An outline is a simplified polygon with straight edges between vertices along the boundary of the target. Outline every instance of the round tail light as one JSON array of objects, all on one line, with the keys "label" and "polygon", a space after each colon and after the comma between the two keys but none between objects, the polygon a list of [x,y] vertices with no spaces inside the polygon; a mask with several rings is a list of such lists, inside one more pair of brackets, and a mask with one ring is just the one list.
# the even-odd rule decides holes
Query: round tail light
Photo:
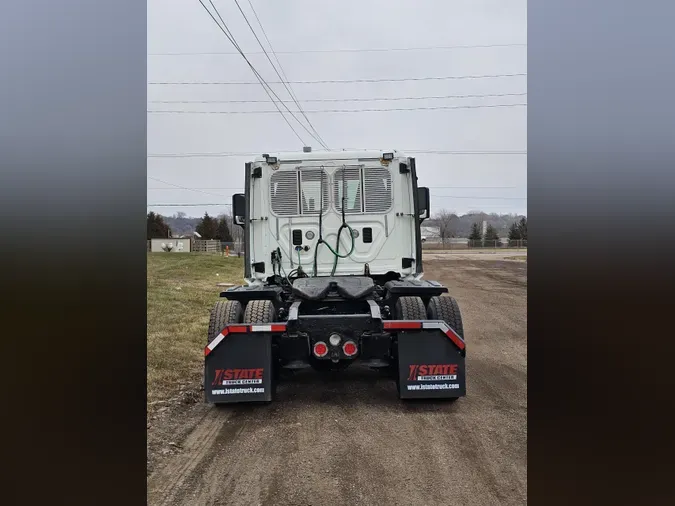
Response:
[{"label": "round tail light", "polygon": [[315,355],[320,358],[326,356],[328,352],[328,348],[326,344],[322,342],[318,342],[314,345],[313,350]]},{"label": "round tail light", "polygon": [[345,355],[350,357],[356,354],[358,350],[356,343],[352,341],[347,341],[343,346],[343,351]]}]

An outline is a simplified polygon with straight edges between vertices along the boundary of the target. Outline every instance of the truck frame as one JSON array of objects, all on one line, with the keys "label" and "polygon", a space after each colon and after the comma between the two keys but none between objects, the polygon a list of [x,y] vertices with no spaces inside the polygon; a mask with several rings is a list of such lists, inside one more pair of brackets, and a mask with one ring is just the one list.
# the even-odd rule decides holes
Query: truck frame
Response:
[{"label": "truck frame", "polygon": [[223,291],[211,311],[204,365],[205,402],[220,404],[239,402],[272,401],[283,370],[296,370],[311,367],[318,370],[342,370],[356,362],[388,373],[396,382],[399,398],[456,399],[466,395],[465,376],[466,343],[459,305],[441,283],[423,279],[421,223],[430,216],[428,188],[418,187],[415,159],[397,151],[346,151],[313,153],[309,150],[300,153],[266,154],[245,165],[245,193],[232,196],[234,223],[244,229],[245,284]]}]

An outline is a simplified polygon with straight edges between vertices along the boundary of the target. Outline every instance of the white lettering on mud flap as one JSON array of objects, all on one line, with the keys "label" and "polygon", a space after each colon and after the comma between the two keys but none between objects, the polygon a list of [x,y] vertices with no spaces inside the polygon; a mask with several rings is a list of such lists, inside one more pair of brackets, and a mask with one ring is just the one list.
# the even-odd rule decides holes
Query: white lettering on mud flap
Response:
[{"label": "white lettering on mud flap", "polygon": [[265,389],[263,388],[254,388],[251,387],[247,388],[237,388],[215,389],[211,391],[211,395],[220,395],[243,394],[260,394],[264,393]]},{"label": "white lettering on mud flap", "polygon": [[458,376],[454,375],[434,375],[432,376],[417,376],[416,381],[456,381]]},{"label": "white lettering on mud flap", "polygon": [[238,379],[234,380],[224,380],[222,381],[222,385],[241,385],[258,384],[262,384],[262,379]]},{"label": "white lettering on mud flap", "polygon": [[407,390],[411,391],[428,390],[450,390],[459,389],[461,385],[454,383],[455,384],[447,383],[442,383],[440,384],[431,384],[411,385],[407,385]]}]

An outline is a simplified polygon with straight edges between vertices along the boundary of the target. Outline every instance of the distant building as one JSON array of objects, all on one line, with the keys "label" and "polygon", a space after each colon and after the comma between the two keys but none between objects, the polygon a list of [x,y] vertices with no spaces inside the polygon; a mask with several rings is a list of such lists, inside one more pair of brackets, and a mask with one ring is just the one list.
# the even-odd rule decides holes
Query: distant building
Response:
[{"label": "distant building", "polygon": [[152,252],[182,252],[186,253],[191,251],[191,239],[187,238],[156,238],[149,241],[150,245],[148,249]]},{"label": "distant building", "polygon": [[440,242],[440,228],[431,226],[421,226],[420,229],[421,233],[421,237],[424,242]]}]

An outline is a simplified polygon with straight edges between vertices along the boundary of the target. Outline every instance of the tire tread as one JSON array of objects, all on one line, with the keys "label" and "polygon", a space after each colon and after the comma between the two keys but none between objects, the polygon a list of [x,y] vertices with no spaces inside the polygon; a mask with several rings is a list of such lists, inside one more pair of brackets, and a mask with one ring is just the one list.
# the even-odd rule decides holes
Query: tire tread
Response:
[{"label": "tire tread", "polygon": [[427,310],[428,319],[435,320],[442,320],[455,331],[464,340],[464,332],[461,314],[457,301],[452,296],[437,296],[431,298]]},{"label": "tire tread", "polygon": [[211,311],[208,330],[207,344],[217,337],[226,325],[236,323],[240,323],[242,319],[243,309],[240,301],[226,300],[224,301],[217,301]]}]

